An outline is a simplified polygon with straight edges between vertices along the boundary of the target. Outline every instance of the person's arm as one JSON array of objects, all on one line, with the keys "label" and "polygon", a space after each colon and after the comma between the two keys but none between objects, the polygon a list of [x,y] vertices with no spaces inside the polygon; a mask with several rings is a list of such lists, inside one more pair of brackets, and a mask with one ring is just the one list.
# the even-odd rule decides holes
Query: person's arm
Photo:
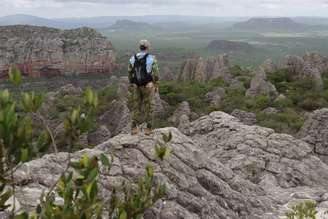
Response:
[{"label": "person's arm", "polygon": [[159,71],[158,62],[156,58],[154,56],[154,59],[152,67],[152,74],[154,82],[157,83],[159,80]]}]

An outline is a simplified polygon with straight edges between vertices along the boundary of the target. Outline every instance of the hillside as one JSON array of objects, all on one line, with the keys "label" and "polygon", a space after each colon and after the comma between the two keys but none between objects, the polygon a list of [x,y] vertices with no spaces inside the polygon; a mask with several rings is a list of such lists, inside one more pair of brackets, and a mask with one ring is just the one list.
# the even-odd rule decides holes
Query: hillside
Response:
[{"label": "hillside", "polygon": [[109,27],[109,30],[118,31],[132,31],[136,30],[141,31],[149,30],[153,26],[145,22],[137,22],[125,19],[124,19],[116,21],[113,25]]},{"label": "hillside", "polygon": [[305,28],[307,27],[307,25],[295,22],[293,19],[289,18],[252,18],[247,21],[237,23],[233,25],[233,28],[237,29],[246,30],[295,30]]}]

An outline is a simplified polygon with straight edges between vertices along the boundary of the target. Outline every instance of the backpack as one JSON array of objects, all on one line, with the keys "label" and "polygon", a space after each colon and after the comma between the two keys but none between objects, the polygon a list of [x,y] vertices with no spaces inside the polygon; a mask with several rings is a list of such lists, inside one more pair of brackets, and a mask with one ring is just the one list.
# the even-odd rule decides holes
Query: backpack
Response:
[{"label": "backpack", "polygon": [[151,72],[149,74],[147,71],[147,59],[149,55],[150,54],[146,54],[145,56],[139,59],[138,58],[136,54],[134,57],[135,61],[132,70],[132,83],[133,83],[139,86],[144,86],[148,84],[149,82],[153,81],[153,78]]}]

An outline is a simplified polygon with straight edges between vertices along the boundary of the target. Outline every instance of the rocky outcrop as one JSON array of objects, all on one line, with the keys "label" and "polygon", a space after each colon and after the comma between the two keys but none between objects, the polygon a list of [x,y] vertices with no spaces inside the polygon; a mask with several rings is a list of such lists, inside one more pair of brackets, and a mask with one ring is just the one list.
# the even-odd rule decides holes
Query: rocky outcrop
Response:
[{"label": "rocky outcrop", "polygon": [[200,57],[198,58],[190,58],[182,65],[181,72],[179,76],[179,81],[195,81],[204,82],[221,77],[223,80],[230,81],[232,77],[230,73],[230,66],[228,57],[225,53],[224,55],[220,55],[216,57],[212,57],[206,60]]},{"label": "rocky outcrop", "polygon": [[282,69],[286,69],[290,72],[294,74],[298,74],[303,70],[304,64],[304,59],[302,57],[294,55],[286,55],[282,61],[280,65],[281,70]]},{"label": "rocky outcrop", "polygon": [[[72,154],[72,159],[78,159],[85,153],[90,155],[112,154],[114,159],[111,171],[100,178],[100,195],[108,196],[112,187],[121,185],[126,180],[136,182],[139,176],[144,173],[144,167],[149,163],[154,166],[155,178],[167,185],[167,200],[158,202],[155,206],[147,212],[147,218],[172,219],[180,218],[197,219],[211,218],[232,219],[277,219],[294,203],[310,199],[322,206],[328,201],[328,166],[312,153],[313,147],[305,142],[285,134],[277,134],[271,129],[254,126],[248,126],[241,123],[235,118],[222,112],[214,112],[209,115],[200,118],[190,124],[190,136],[186,136],[174,128],[167,128],[155,130],[152,136],[121,134],[99,145],[93,149],[87,149]],[[67,153],[45,155],[40,159],[34,160],[22,165],[15,173],[15,179],[17,183],[17,197],[22,207],[34,207],[37,203],[37,199],[44,189],[49,188],[58,178],[66,165]],[[163,162],[154,161],[154,146],[161,137],[161,133],[172,132],[173,138],[169,146],[172,150],[171,155]],[[322,213],[323,209],[317,208]]]},{"label": "rocky outcrop", "polygon": [[111,104],[109,108],[99,119],[99,123],[102,125],[106,126],[110,132],[112,136],[115,136],[121,133],[130,133],[131,131],[132,125],[131,114],[126,102],[124,101],[114,100]]},{"label": "rocky outcrop", "polygon": [[278,95],[278,93],[275,87],[271,82],[267,81],[267,79],[266,74],[262,68],[260,68],[253,74],[256,75],[252,78],[251,82],[250,87],[246,92],[246,96],[248,96],[252,97],[262,95],[266,95],[272,100],[274,100]]},{"label": "rocky outcrop", "polygon": [[310,114],[308,118],[305,122],[298,135],[301,138],[305,141],[314,146],[314,150],[316,154],[318,154],[328,165],[328,108],[323,109],[317,110]]},{"label": "rocky outcrop", "polygon": [[35,77],[45,76],[68,75],[90,74],[99,73],[111,73],[116,66],[115,61],[115,55],[113,47],[109,40],[93,29],[87,27],[70,30],[61,30],[52,28],[17,25],[15,26],[8,26],[0,27],[0,76],[5,77],[8,73],[8,69],[11,64],[15,64],[20,68],[24,75]]},{"label": "rocky outcrop", "polygon": [[176,79],[176,77],[172,71],[170,67],[166,66],[164,66],[163,70],[161,72],[160,76],[160,80],[167,81],[172,81]]},{"label": "rocky outcrop", "polygon": [[179,104],[179,105],[173,114],[169,119],[169,121],[173,123],[176,126],[178,126],[180,117],[183,115],[185,115],[189,118],[191,114],[191,111],[189,103],[187,101],[183,101],[183,102]]},{"label": "rocky outcrop", "polygon": [[293,74],[294,80],[307,78],[311,78],[314,82],[315,87],[318,91],[323,89],[323,83],[322,74],[328,72],[328,57],[321,56],[320,54],[316,53],[307,53],[302,57],[301,57],[293,55],[287,55],[283,60],[280,66],[281,69],[285,69],[289,71],[289,72]]},{"label": "rocky outcrop", "polygon": [[214,90],[210,92],[206,93],[205,98],[206,102],[210,103],[212,106],[219,107],[223,100],[226,95],[226,92],[224,88],[220,87],[219,87]]},{"label": "rocky outcrop", "polygon": [[307,53],[303,56],[303,60],[312,68],[317,68],[320,73],[320,74],[328,72],[328,57],[323,56],[317,53],[313,53],[313,52],[311,53]]},{"label": "rocky outcrop", "polygon": [[243,123],[247,125],[255,125],[257,121],[256,116],[254,113],[250,112],[243,111],[243,110],[236,109],[230,114],[233,116],[237,118]]},{"label": "rocky outcrop", "polygon": [[268,74],[276,72],[278,68],[277,67],[273,62],[271,59],[266,59],[262,64],[260,67]]}]

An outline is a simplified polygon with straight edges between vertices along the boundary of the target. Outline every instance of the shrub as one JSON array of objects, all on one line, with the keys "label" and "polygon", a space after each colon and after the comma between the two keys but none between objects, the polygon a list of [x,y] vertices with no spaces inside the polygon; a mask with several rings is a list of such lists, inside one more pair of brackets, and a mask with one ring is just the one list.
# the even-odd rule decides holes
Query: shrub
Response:
[{"label": "shrub", "polygon": [[305,119],[304,116],[300,115],[300,113],[290,108],[289,109],[285,109],[285,111],[280,113],[273,114],[269,114],[261,112],[257,113],[257,120],[259,124],[260,125],[266,127],[271,128],[278,132],[283,133],[294,134],[298,132],[304,123]]},{"label": "shrub", "polygon": [[316,207],[316,203],[313,201],[306,201],[306,202],[298,204],[292,207],[292,210],[288,212],[285,214],[288,219],[316,219],[316,216],[317,212],[315,208]]},{"label": "shrub", "polygon": [[242,68],[238,65],[234,65],[234,66],[230,68],[230,70],[231,74],[235,77],[243,75],[242,74]]}]

